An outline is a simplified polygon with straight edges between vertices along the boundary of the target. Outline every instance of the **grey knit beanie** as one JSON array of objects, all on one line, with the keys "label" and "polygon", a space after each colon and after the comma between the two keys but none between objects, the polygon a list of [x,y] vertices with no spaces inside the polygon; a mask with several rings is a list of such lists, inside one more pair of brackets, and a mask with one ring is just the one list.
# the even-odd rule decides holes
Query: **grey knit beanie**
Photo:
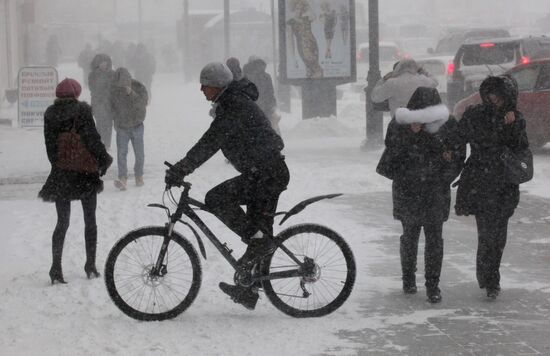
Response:
[{"label": "grey knit beanie", "polygon": [[233,80],[233,76],[231,72],[228,67],[224,64],[219,62],[211,62],[204,66],[200,74],[200,81],[201,85],[220,88],[226,87]]}]

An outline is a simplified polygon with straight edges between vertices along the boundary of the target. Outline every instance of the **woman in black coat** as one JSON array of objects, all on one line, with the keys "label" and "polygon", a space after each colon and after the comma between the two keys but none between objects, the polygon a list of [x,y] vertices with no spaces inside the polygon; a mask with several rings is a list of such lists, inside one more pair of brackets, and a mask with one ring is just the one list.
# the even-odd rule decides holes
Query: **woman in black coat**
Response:
[{"label": "woman in black coat", "polygon": [[475,215],[478,232],[478,244],[476,270],[477,278],[480,288],[486,288],[487,296],[494,299],[498,296],[500,289],[500,278],[499,267],[506,242],[508,222],[519,202],[519,185],[504,181],[504,164],[500,157],[505,147],[515,151],[527,149],[529,145],[526,133],[526,122],[521,113],[517,111],[518,88],[514,80],[505,76],[486,78],[480,86],[481,104],[467,108],[459,124],[459,134],[462,142],[470,144],[471,152],[459,181],[455,209],[457,215]]},{"label": "woman in black coat", "polygon": [[400,108],[388,126],[385,143],[389,175],[392,180],[393,213],[394,218],[401,221],[403,228],[403,234],[400,240],[400,252],[404,293],[410,294],[416,293],[416,262],[420,232],[423,227],[426,239],[425,250],[425,282],[428,299],[431,303],[441,302],[441,292],[438,288],[443,256],[442,225],[448,219],[450,207],[450,185],[459,172],[465,153],[464,147],[454,143],[453,136],[456,130],[457,123],[449,114],[448,109],[443,105],[436,88],[420,87],[415,91],[406,108]]},{"label": "woman in black coat", "polygon": [[[91,107],[84,102],[79,102],[78,97],[81,91],[81,87],[77,81],[68,78],[59,83],[56,89],[57,100],[47,109],[44,116],[44,131],[47,154],[52,167],[46,182],[39,193],[39,197],[48,202],[55,202],[57,213],[57,224],[52,237],[52,249],[53,261],[49,274],[52,282],[65,283],[61,266],[63,246],[70,219],[70,205],[72,200],[80,200],[83,208],[85,225],[85,233],[86,261],[84,269],[88,278],[100,276],[95,265],[97,237],[97,229],[95,215],[97,194],[103,190],[103,183],[99,176],[104,174],[112,162],[112,158],[107,153],[94,124]],[[84,173],[62,169],[57,166],[58,160],[58,138],[61,133],[70,131],[74,126],[85,146],[98,163],[99,171],[94,173]]]}]

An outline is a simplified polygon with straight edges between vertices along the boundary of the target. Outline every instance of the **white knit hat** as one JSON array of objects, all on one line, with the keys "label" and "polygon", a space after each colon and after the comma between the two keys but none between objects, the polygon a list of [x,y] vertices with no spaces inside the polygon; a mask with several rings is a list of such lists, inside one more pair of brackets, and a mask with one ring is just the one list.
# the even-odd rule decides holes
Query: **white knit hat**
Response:
[{"label": "white knit hat", "polygon": [[226,87],[233,80],[233,76],[231,72],[228,67],[224,64],[219,62],[211,62],[204,66],[200,74],[200,81],[201,85],[220,88]]}]

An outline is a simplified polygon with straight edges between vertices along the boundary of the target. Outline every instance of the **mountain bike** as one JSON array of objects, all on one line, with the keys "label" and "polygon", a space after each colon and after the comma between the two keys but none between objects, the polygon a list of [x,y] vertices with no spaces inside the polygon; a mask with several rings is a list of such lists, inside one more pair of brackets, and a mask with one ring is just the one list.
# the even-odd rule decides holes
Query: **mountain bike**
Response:
[{"label": "mountain bike", "polygon": [[[235,271],[234,284],[249,287],[260,287],[273,305],[282,312],[293,317],[321,317],[339,309],[350,295],[356,278],[356,265],[352,251],[347,243],[338,233],[324,226],[309,223],[292,226],[278,233],[273,239],[277,247],[275,251],[250,265],[239,265],[227,243],[222,243],[199,217],[194,210],[210,211],[206,205],[190,197],[191,184],[181,179],[177,187],[183,189],[178,202],[174,199],[171,186],[166,186],[163,196],[163,204],[149,204],[148,206],[165,210],[168,220],[164,226],[153,226],[141,227],[126,234],[112,248],[107,258],[104,274],[108,293],[116,306],[125,314],[138,320],[157,321],[174,318],[188,308],[197,297],[202,279],[201,261],[193,244],[173,228],[179,221],[194,235],[202,256],[206,259],[206,251],[200,235],[191,222],[207,237]],[[276,216],[283,215],[280,225],[313,203],[325,199],[333,199],[342,194],[331,194],[314,197],[300,202],[287,212],[276,212]],[[164,204],[166,197],[177,206],[174,213]],[[186,221],[182,220],[183,215],[187,217]]]}]

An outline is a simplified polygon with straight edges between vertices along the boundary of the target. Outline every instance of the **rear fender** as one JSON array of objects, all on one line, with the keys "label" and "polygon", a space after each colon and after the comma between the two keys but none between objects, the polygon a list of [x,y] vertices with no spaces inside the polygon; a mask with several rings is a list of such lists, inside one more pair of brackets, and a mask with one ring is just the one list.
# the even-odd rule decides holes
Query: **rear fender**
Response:
[{"label": "rear fender", "polygon": [[307,199],[297,204],[287,212],[279,212],[274,215],[280,215],[284,214],[284,216],[279,224],[281,225],[288,219],[292,216],[297,214],[304,210],[307,206],[321,200],[326,199],[331,199],[343,195],[340,193],[335,194],[323,195]]}]

